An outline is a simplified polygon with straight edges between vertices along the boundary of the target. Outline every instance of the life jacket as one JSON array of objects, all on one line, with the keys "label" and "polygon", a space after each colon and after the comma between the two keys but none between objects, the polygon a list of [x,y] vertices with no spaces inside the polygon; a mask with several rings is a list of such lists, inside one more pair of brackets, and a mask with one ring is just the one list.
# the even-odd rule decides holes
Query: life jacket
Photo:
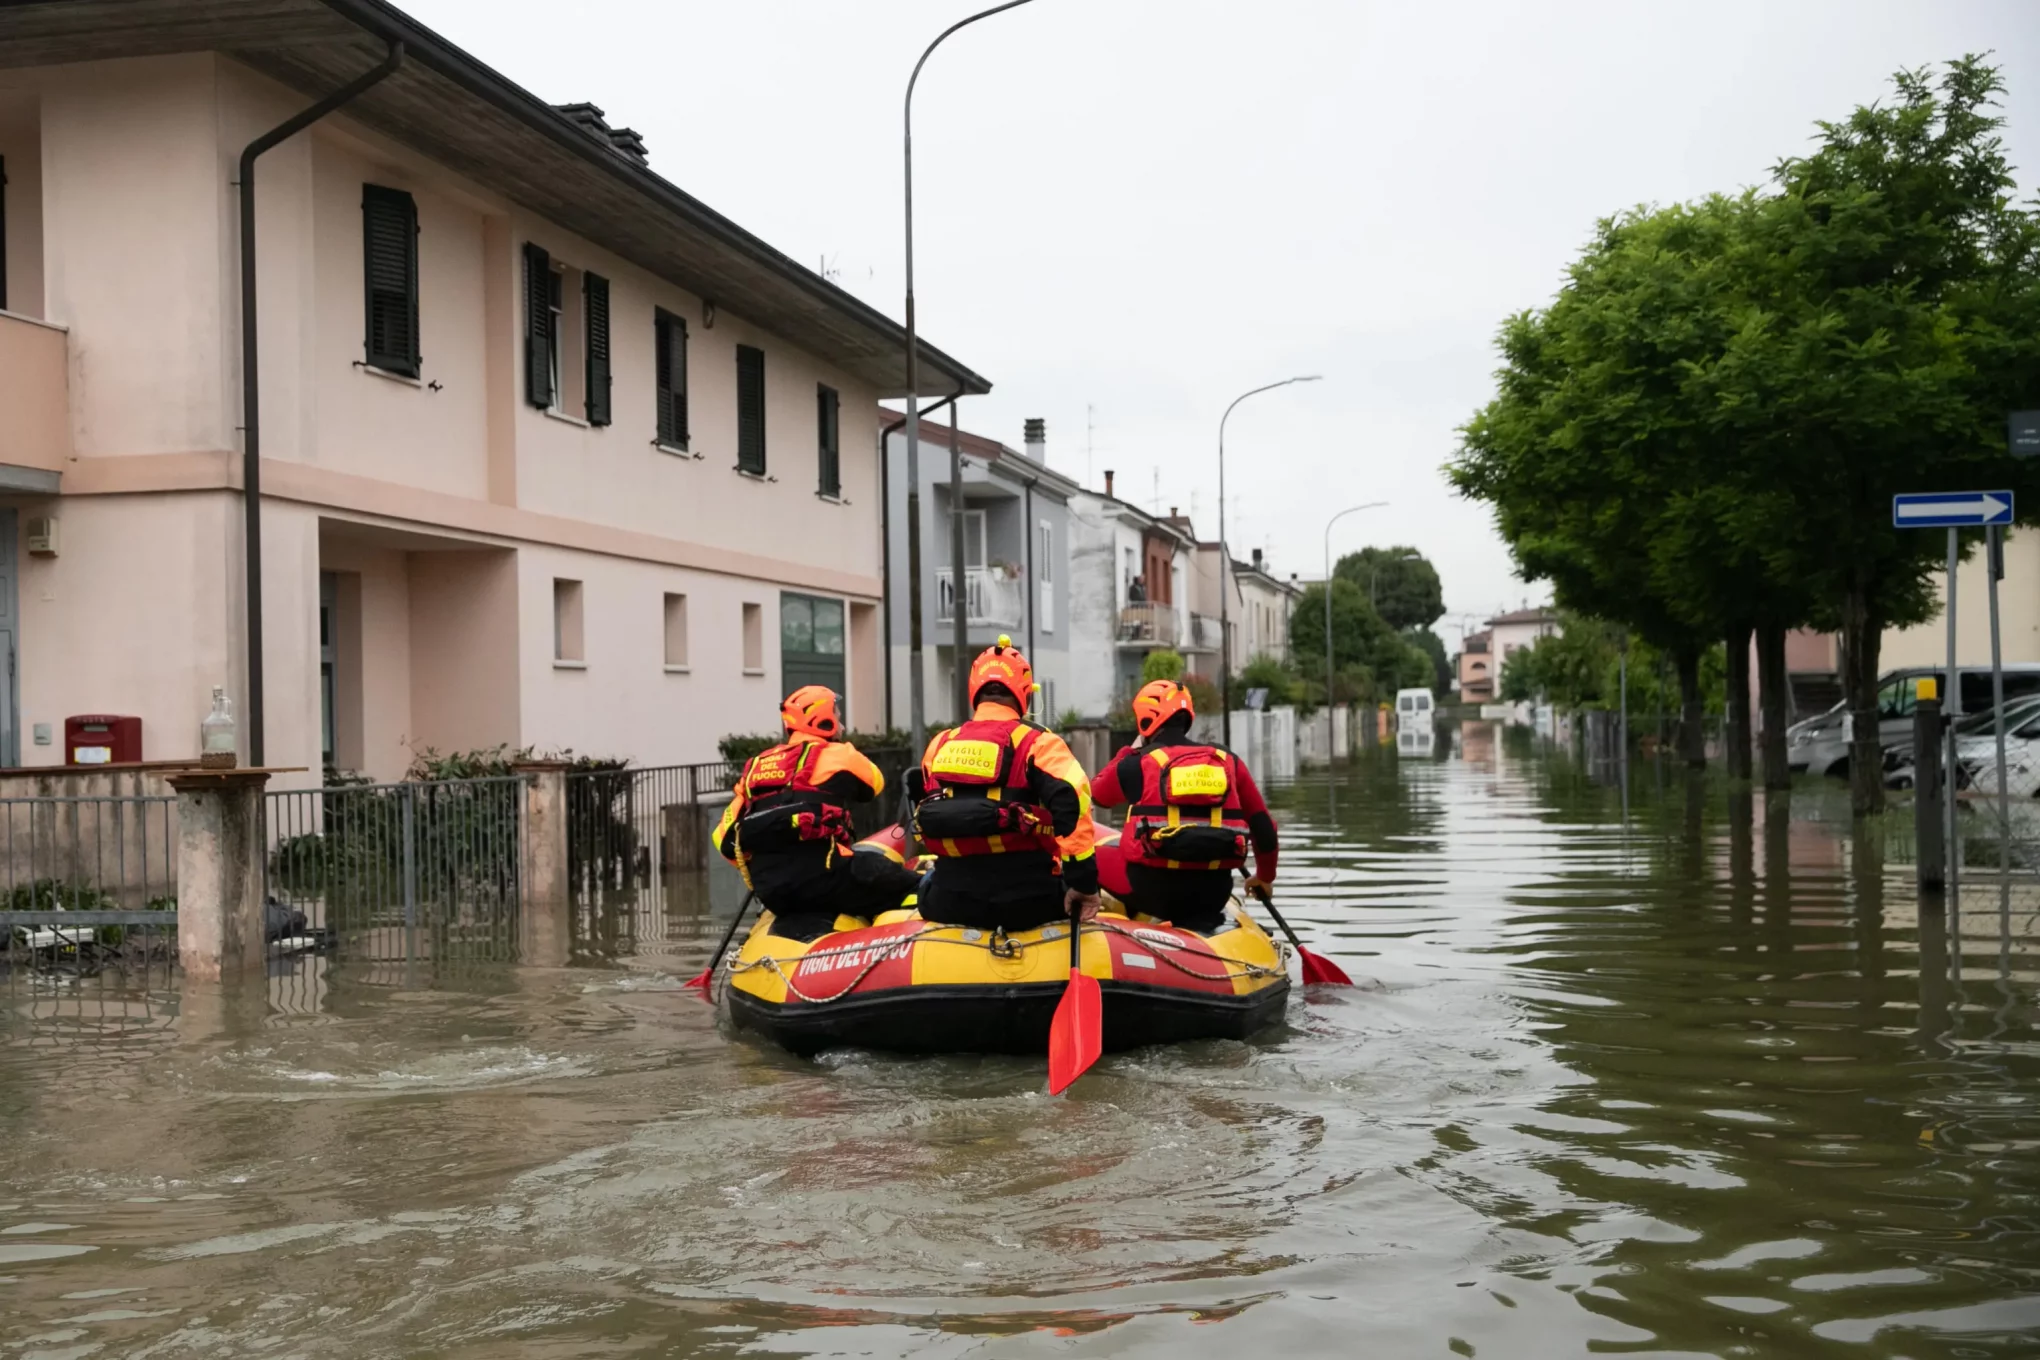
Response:
[{"label": "life jacket", "polygon": [[751,759],[737,783],[737,792],[748,804],[733,829],[740,868],[750,856],[795,850],[806,844],[825,842],[830,846],[826,859],[831,863],[836,853],[852,853],[854,837],[849,810],[830,800],[811,777],[826,743],[818,742],[790,742],[771,747]]},{"label": "life jacket", "polygon": [[1232,869],[1244,866],[1250,847],[1248,826],[1241,808],[1233,755],[1211,746],[1161,747],[1142,756],[1142,790],[1129,812],[1120,843],[1126,862],[1166,869]]},{"label": "life jacket", "polygon": [[915,811],[916,832],[929,852],[943,858],[1037,850],[1055,854],[1059,847],[1050,811],[1031,800],[1029,781],[1031,753],[1043,730],[1017,719],[974,719],[938,735],[923,764],[924,794]]}]

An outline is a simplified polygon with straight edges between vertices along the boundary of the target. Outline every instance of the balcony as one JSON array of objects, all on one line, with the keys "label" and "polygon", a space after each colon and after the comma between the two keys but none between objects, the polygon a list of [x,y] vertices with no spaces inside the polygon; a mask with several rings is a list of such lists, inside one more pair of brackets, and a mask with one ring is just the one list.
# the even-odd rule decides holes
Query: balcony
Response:
[{"label": "balcony", "polygon": [[1181,641],[1180,617],[1171,604],[1142,603],[1126,605],[1120,611],[1118,642],[1123,645],[1151,648],[1173,648]]},{"label": "balcony", "polygon": [[1221,650],[1223,633],[1221,621],[1215,617],[1194,613],[1189,616],[1189,628],[1184,641],[1185,650],[1197,652],[1217,652]]},{"label": "balcony", "polygon": [[[1018,628],[1025,619],[1022,586],[1018,578],[1010,578],[996,568],[966,568],[965,581],[966,624]],[[939,622],[953,622],[955,604],[954,571],[944,568],[936,571],[937,603],[936,614]]]},{"label": "balcony", "polygon": [[0,490],[54,493],[72,449],[68,389],[68,351],[66,330],[11,313],[0,312],[0,465]]}]

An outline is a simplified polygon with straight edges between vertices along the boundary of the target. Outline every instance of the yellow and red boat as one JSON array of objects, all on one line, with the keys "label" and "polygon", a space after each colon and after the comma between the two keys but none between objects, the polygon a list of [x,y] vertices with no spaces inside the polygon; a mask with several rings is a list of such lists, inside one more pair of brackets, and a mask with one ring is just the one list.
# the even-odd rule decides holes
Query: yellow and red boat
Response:
[{"label": "yellow and red boat", "polygon": [[[727,965],[727,994],[734,1022],[801,1054],[833,1047],[860,1047],[908,1052],[1044,1052],[1051,1019],[1069,977],[1069,923],[1061,921],[1014,933],[926,922],[909,905],[868,922],[839,916],[836,930],[809,941],[775,934],[773,915],[765,912]],[[1082,971],[1098,979],[1103,999],[1103,1037],[1107,1050],[1209,1038],[1244,1038],[1281,1018],[1289,992],[1285,951],[1235,904],[1220,928],[1206,935],[1126,912],[1108,892],[1106,908],[1082,929]],[[860,843],[858,853],[900,854],[901,837],[897,829]]]}]

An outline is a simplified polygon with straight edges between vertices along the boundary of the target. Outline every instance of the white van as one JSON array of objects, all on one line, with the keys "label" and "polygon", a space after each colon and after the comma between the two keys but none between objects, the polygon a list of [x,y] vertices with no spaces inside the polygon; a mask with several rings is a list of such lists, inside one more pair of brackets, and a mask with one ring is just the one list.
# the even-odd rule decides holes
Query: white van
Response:
[{"label": "white van", "polygon": [[1398,690],[1396,698],[1397,727],[1428,727],[1434,721],[1434,700],[1430,688],[1409,688]]}]

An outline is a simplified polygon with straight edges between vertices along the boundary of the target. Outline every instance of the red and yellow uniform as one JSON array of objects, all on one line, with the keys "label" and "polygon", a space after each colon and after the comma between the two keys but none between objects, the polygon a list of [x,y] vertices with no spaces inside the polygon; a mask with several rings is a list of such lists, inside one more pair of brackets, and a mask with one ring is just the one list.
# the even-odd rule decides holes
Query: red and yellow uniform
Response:
[{"label": "red and yellow uniform", "polygon": [[919,900],[921,914],[930,921],[1018,930],[1064,916],[1067,891],[1087,898],[1097,892],[1095,841],[1087,777],[1061,738],[1023,717],[1034,686],[1030,665],[1003,637],[972,666],[969,689],[973,710],[971,720],[933,736],[917,772],[915,828],[924,848],[940,862]]},{"label": "red and yellow uniform", "polygon": [[865,917],[896,906],[918,883],[916,875],[881,856],[854,853],[849,806],[874,800],[884,793],[884,776],[870,760],[850,744],[834,739],[842,733],[834,693],[818,685],[797,690],[781,708],[788,739],[750,759],[736,782],[733,797],[712,837],[719,852],[736,864],[748,884],[780,922],[780,933],[826,930],[839,914]]},{"label": "red and yellow uniform", "polygon": [[1119,848],[1125,862],[1128,907],[1197,931],[1217,928],[1233,888],[1233,870],[1244,868],[1250,850],[1256,867],[1248,888],[1265,892],[1274,881],[1279,845],[1273,820],[1246,764],[1233,753],[1189,739],[1188,730],[1194,716],[1187,691],[1170,681],[1158,681],[1144,687],[1133,703],[1141,744],[1123,749],[1099,774],[1092,791],[1098,806],[1130,808]]}]

